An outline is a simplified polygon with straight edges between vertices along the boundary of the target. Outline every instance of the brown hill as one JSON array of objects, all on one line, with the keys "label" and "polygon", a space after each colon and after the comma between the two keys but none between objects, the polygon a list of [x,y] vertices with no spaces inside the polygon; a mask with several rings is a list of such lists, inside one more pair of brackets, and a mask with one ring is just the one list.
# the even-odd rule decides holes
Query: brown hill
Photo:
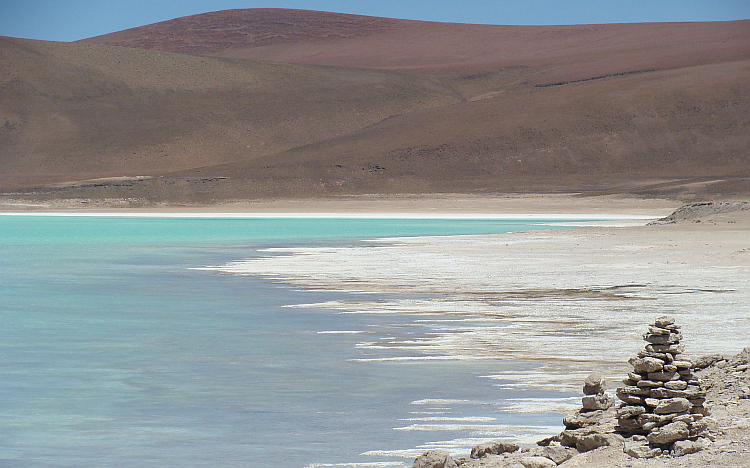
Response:
[{"label": "brown hill", "polygon": [[47,191],[54,196],[141,196],[159,199],[190,201],[249,197],[319,195],[343,193],[450,191],[607,190],[633,192],[750,194],[750,22],[606,25],[540,27],[463,25],[387,19],[305,11],[264,9],[227,11],[187,17],[68,44],[3,39],[0,48],[0,148],[0,182],[6,189],[93,178],[142,175],[162,177],[73,184]]}]

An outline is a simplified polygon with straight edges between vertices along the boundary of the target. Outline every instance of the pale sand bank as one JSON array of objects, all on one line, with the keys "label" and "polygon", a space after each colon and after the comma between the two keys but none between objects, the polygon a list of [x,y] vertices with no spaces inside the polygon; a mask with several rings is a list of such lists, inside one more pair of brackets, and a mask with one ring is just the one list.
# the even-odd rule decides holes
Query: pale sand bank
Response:
[{"label": "pale sand bank", "polygon": [[658,315],[673,314],[683,326],[688,353],[696,355],[717,352],[734,354],[750,344],[750,320],[750,211],[713,215],[697,223],[619,228],[590,228],[556,231],[538,231],[497,235],[397,239],[344,248],[305,248],[273,249],[278,255],[239,261],[214,267],[215,271],[228,274],[265,276],[307,288],[365,293],[389,293],[390,299],[374,301],[364,294],[350,300],[313,304],[346,313],[412,314],[423,316],[420,323],[433,324],[433,333],[401,340],[368,335],[358,346],[363,349],[397,351],[396,355],[372,359],[516,359],[540,361],[544,367],[534,374],[487,376],[506,385],[577,391],[584,376],[593,370],[603,371],[615,383],[627,372],[627,359],[641,348],[641,330]]},{"label": "pale sand bank", "polygon": [[514,214],[560,215],[609,215],[649,217],[666,216],[681,205],[675,200],[645,199],[617,196],[584,197],[573,195],[503,195],[432,194],[428,195],[370,195],[317,199],[254,200],[204,205],[187,205],[141,204],[134,200],[113,199],[109,200],[62,199],[43,201],[5,198],[0,200],[0,212],[77,212],[86,213],[107,212],[130,213],[241,214],[274,215],[304,214],[308,216],[319,215],[393,215],[476,216]]},{"label": "pale sand bank", "polygon": [[[379,335],[377,330],[363,329],[357,347],[373,356],[362,360],[528,360],[540,364],[534,372],[498,372],[483,376],[500,389],[517,390],[522,397],[529,389],[579,393],[584,379],[593,370],[605,374],[612,392],[631,369],[626,360],[643,348],[642,334],[657,315],[672,314],[682,326],[687,355],[698,356],[711,353],[736,354],[750,343],[750,210],[709,215],[682,223],[619,228],[601,227],[554,231],[536,231],[496,235],[393,239],[342,248],[308,248],[272,249],[278,255],[239,261],[213,268],[224,274],[264,276],[306,288],[364,293],[387,293],[387,298],[356,294],[353,299],[306,305],[351,314],[413,314],[417,323],[431,328],[422,334]],[[559,398],[522,398],[507,402],[505,410],[518,413],[567,412],[578,406],[578,398],[571,399],[570,393],[561,393]],[[483,428],[477,423],[476,431],[491,437],[509,437],[525,445],[561,431],[562,427],[505,427],[496,424]],[[588,453],[569,463],[580,467],[636,466],[619,448]],[[690,457],[718,462],[717,466],[735,466],[733,455],[718,448]],[[469,444],[464,440],[443,441],[441,448],[464,457]],[[694,466],[689,458],[671,461],[653,460],[638,466]],[[402,426],[402,430],[427,430],[436,423],[429,421]],[[729,411],[719,424],[734,428],[736,416]],[[412,450],[399,455],[413,458],[420,450]]]}]

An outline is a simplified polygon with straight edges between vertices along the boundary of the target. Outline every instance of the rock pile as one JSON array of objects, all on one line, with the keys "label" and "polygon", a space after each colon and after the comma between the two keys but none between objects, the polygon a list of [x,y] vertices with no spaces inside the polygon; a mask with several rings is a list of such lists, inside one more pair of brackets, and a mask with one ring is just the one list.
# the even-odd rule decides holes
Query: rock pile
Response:
[{"label": "rock pile", "polygon": [[675,456],[700,450],[704,444],[702,437],[707,436],[707,425],[702,420],[708,413],[704,406],[706,393],[693,373],[693,363],[684,353],[685,345],[680,343],[682,335],[672,316],[663,316],[657,318],[643,337],[647,344],[637,356],[629,360],[633,370],[624,381],[625,386],[617,389],[617,397],[625,403],[617,409],[617,432],[633,438],[635,442],[626,447],[627,453],[634,457],[647,458],[670,452]]},{"label": "rock pile", "polygon": [[426,453],[416,460],[413,468],[551,468],[599,447],[612,446],[636,458],[649,458],[661,455],[681,456],[699,451],[708,446],[715,437],[718,422],[709,416],[705,404],[707,392],[693,371],[704,367],[703,376],[708,372],[725,372],[711,380],[715,383],[708,387],[713,393],[730,394],[734,400],[750,401],[750,347],[735,357],[718,355],[705,356],[693,362],[684,352],[680,327],[670,315],[657,318],[643,337],[647,344],[643,351],[629,361],[633,368],[616,392],[622,404],[616,408],[614,398],[606,392],[606,382],[600,374],[594,373],[586,378],[583,388],[582,408],[564,417],[565,430],[559,434],[537,442],[537,447],[519,448],[517,444],[500,441],[490,442],[474,447],[470,458],[453,460],[447,452],[435,450]]}]

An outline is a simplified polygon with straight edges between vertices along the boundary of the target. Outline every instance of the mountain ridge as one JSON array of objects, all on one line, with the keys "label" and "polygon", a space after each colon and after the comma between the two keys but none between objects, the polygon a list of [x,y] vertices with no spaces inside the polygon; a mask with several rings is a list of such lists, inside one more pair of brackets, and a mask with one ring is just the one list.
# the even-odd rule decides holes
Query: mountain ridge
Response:
[{"label": "mountain ridge", "polygon": [[[47,196],[142,196],[156,200],[216,200],[247,197],[310,196],[388,192],[624,191],[688,196],[692,193],[750,193],[750,21],[560,26],[497,26],[423,22],[295,10],[262,9],[215,12],[158,23],[72,43],[60,43],[0,38],[0,190]],[[126,176],[132,183],[79,184],[75,181]],[[211,179],[199,186],[185,181]]]}]

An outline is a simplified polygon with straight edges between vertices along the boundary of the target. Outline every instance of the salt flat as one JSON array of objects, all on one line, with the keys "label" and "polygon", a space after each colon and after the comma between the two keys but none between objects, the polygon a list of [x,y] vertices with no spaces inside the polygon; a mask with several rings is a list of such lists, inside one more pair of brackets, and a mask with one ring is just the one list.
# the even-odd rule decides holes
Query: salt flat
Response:
[{"label": "salt flat", "polygon": [[[422,325],[430,325],[432,332],[420,335],[384,336],[365,334],[357,347],[390,350],[390,360],[466,359],[521,360],[539,361],[538,371],[487,376],[501,385],[577,391],[584,376],[595,369],[606,374],[614,387],[628,370],[627,358],[642,347],[641,334],[645,325],[658,315],[673,314],[682,325],[688,354],[695,356],[713,352],[736,353],[745,347],[750,333],[750,246],[750,214],[746,211],[709,216],[700,220],[668,225],[629,227],[599,227],[553,231],[538,231],[485,236],[402,238],[347,247],[273,249],[273,255],[211,267],[219,272],[236,275],[260,275],[307,288],[358,293],[353,299],[316,304],[344,313],[369,314],[413,314]],[[364,293],[379,293],[376,300]]]}]

